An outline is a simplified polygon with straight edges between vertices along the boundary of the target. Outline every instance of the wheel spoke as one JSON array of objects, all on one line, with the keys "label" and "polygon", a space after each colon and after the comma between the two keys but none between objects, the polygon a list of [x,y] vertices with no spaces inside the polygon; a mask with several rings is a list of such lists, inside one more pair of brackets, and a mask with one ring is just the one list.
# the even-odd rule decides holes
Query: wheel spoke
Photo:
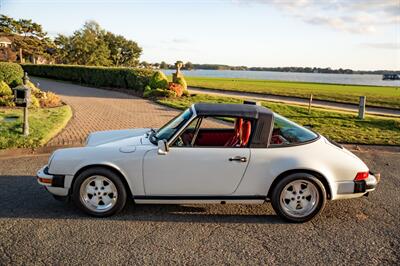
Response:
[{"label": "wheel spoke", "polygon": [[115,184],[111,180],[106,177],[102,176],[93,176],[87,178],[82,184],[80,190],[80,194],[83,204],[89,209],[95,212],[104,212],[114,207],[117,201],[117,190]]},{"label": "wheel spoke", "polygon": [[296,217],[301,217],[309,215],[316,207],[318,200],[318,190],[314,184],[307,180],[295,180],[287,184],[284,188],[281,193],[281,201],[283,209],[286,212],[290,215]]}]

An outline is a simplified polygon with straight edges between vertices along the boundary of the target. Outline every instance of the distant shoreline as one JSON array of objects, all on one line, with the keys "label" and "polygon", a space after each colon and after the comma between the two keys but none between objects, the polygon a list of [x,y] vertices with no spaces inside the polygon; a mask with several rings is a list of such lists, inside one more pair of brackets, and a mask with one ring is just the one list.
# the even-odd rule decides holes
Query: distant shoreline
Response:
[{"label": "distant shoreline", "polygon": [[[264,82],[278,82],[311,83],[337,85],[372,86],[387,87],[400,87],[400,81],[382,80],[382,75],[378,74],[349,74],[327,73],[309,73],[287,72],[268,71],[236,70],[210,70],[197,69],[193,70],[183,70],[184,75],[189,78],[229,79]],[[163,71],[169,75],[176,70],[168,69]]]}]

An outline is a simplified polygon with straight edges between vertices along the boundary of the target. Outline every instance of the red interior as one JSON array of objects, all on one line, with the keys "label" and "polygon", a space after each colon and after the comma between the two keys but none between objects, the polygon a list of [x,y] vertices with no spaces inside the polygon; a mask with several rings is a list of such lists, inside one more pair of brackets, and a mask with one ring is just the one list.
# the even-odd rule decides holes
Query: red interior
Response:
[{"label": "red interior", "polygon": [[243,147],[247,146],[248,143],[250,138],[251,130],[251,122],[249,121],[247,121],[243,124],[242,129],[242,140],[241,147]]},{"label": "red interior", "polygon": [[232,138],[234,134],[233,130],[227,129],[229,130],[211,130],[203,129],[199,131],[196,141],[195,145],[200,146],[223,146]]},{"label": "red interior", "polygon": [[224,146],[228,147],[232,147],[240,143],[240,131],[242,130],[243,124],[243,119],[241,118],[237,118],[235,122],[234,134],[233,135],[225,144]]}]

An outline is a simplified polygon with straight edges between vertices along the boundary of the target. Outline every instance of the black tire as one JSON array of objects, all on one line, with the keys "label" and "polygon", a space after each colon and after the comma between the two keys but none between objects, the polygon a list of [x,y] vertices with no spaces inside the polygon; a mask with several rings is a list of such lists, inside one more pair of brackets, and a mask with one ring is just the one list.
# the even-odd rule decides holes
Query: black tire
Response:
[{"label": "black tire", "polygon": [[[121,211],[124,207],[126,203],[127,198],[127,194],[126,189],[123,183],[118,175],[112,171],[108,169],[100,167],[94,167],[86,170],[81,173],[77,176],[73,186],[72,193],[72,199],[76,206],[88,214],[92,216],[99,217],[108,217],[113,215]],[[111,181],[115,187],[117,191],[117,199],[115,205],[110,209],[106,211],[102,212],[97,212],[90,209],[84,204],[81,198],[80,193],[80,189],[85,180],[91,177],[96,175],[105,177]]]},{"label": "black tire", "polygon": [[70,197],[66,196],[53,195],[53,198],[57,200],[58,201],[63,202],[67,202],[69,198]]},{"label": "black tire", "polygon": [[[289,175],[285,177],[277,183],[272,192],[271,198],[271,202],[274,209],[277,214],[281,217],[291,222],[295,222],[299,223],[309,221],[321,212],[324,208],[326,204],[327,198],[327,194],[324,186],[320,180],[314,176],[310,174],[306,173],[295,173]],[[286,204],[281,199],[281,195],[285,187],[290,183],[297,180],[308,182],[314,185],[318,194],[318,199],[314,205],[312,212],[306,215],[300,217],[292,215],[286,211],[283,205]]]}]

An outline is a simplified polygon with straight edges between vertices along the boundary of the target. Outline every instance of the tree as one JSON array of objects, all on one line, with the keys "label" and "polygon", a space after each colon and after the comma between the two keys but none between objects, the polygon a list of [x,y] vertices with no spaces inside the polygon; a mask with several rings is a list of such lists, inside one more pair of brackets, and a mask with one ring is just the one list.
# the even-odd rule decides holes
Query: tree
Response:
[{"label": "tree", "polygon": [[193,68],[193,64],[191,62],[187,62],[184,67],[184,68],[188,70],[192,70]]},{"label": "tree", "polygon": [[160,68],[163,69],[168,69],[168,64],[164,61],[163,60],[160,64]]},{"label": "tree", "polygon": [[41,55],[49,58],[48,49],[52,47],[52,43],[50,39],[46,37],[47,33],[43,31],[42,26],[36,23],[31,20],[22,19],[16,20],[10,17],[1,14],[0,19],[0,31],[8,34],[13,35],[13,44],[19,52],[19,58],[21,62],[24,57],[29,56],[33,59],[33,63],[35,63],[37,57]]},{"label": "tree", "polygon": [[141,66],[145,68],[149,68],[150,66],[150,64],[148,62],[144,61],[143,60],[140,64]]},{"label": "tree", "polygon": [[138,64],[138,60],[142,51],[142,50],[135,41],[128,40],[124,37],[120,35],[116,35],[110,32],[107,32],[104,37],[104,39],[107,44],[110,51],[110,58],[112,61],[113,65],[118,66],[135,66]]},{"label": "tree", "polygon": [[142,49],[138,46],[136,42],[127,39],[120,35],[116,35],[101,28],[97,22],[88,20],[80,30],[75,31],[72,36],[59,35],[55,40],[56,48],[56,58],[59,63],[84,65],[107,66],[127,66],[131,67],[137,65]]}]

